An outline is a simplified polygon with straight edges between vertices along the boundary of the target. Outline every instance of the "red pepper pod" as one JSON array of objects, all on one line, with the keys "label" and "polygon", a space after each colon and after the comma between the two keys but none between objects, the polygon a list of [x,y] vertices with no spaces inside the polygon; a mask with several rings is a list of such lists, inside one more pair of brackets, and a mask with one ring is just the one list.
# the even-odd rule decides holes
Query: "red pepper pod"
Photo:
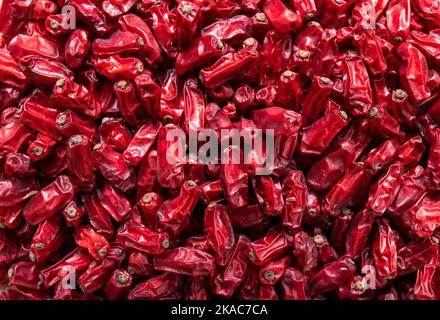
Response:
[{"label": "red pepper pod", "polygon": [[51,152],[56,144],[56,141],[53,140],[49,137],[43,134],[38,133],[36,139],[31,141],[28,148],[27,153],[33,161],[37,161],[45,158],[50,155]]},{"label": "red pepper pod", "polygon": [[137,1],[135,0],[104,0],[101,4],[100,6],[101,10],[105,13],[111,18],[116,18],[128,12],[129,11],[136,5]]},{"label": "red pepper pod", "polygon": [[258,12],[253,16],[252,17],[252,36],[258,40],[259,42],[263,41],[265,34],[269,31],[271,26],[269,21],[264,13],[265,12]]},{"label": "red pepper pod", "polygon": [[93,2],[89,0],[72,0],[69,4],[73,6],[78,14],[81,20],[82,20],[89,26],[90,26],[97,35],[101,36],[105,34],[110,31],[110,26],[108,21],[106,17],[99,8],[95,6]]},{"label": "red pepper pod", "polygon": [[258,128],[263,130],[272,129],[274,130],[274,135],[278,135],[289,136],[294,134],[298,132],[301,125],[302,119],[301,115],[293,111],[284,109],[280,107],[275,106],[267,108],[255,110],[252,111],[250,117]]},{"label": "red pepper pod", "polygon": [[362,0],[355,3],[352,12],[352,18],[358,22],[361,22],[365,20],[365,17],[371,17],[375,20],[372,21],[377,21],[379,17],[383,12],[387,6],[390,0],[382,0],[378,1],[370,0]]},{"label": "red pepper pod", "polygon": [[224,200],[225,200],[225,196],[222,183],[221,180],[216,180],[214,181],[208,181],[200,185],[200,189],[204,203],[207,204],[214,202],[218,203]]},{"label": "red pepper pod", "polygon": [[404,275],[409,273],[414,272],[424,267],[431,260],[433,256],[438,254],[438,243],[435,242],[435,239],[427,238],[422,238],[416,239],[412,241],[403,247],[398,250],[397,257],[398,275]]},{"label": "red pepper pod", "polygon": [[197,79],[193,78],[188,78],[184,84],[183,90],[184,108],[185,128],[187,132],[198,132],[204,128],[204,119],[205,105],[206,105],[204,96],[198,85]]},{"label": "red pepper pod", "polygon": [[94,175],[95,168],[91,148],[91,142],[89,138],[83,135],[73,135],[67,142],[67,163],[69,174],[74,184],[87,191],[90,191],[93,187],[95,183],[95,173]]},{"label": "red pepper pod", "polygon": [[418,135],[409,139],[401,145],[400,149],[397,155],[397,159],[402,162],[405,168],[410,168],[417,164],[424,153],[425,149],[425,146],[421,137]]},{"label": "red pepper pod", "polygon": [[440,62],[439,59],[440,57],[438,51],[440,47],[440,35],[437,30],[433,30],[427,34],[419,31],[413,30],[410,34],[409,39],[408,37],[407,42],[413,45],[419,49],[429,61],[431,63],[436,66],[438,66]]},{"label": "red pepper pod", "polygon": [[348,123],[348,115],[343,111],[339,111],[335,110],[326,114],[309,126],[304,128],[302,132],[302,137],[300,147],[301,153],[305,155],[319,155],[328,147],[334,138]]},{"label": "red pepper pod", "polygon": [[32,168],[31,163],[31,158],[25,154],[17,153],[8,153],[5,158],[4,165],[4,173],[10,177],[24,177],[36,174],[36,170]]},{"label": "red pepper pod", "polygon": [[400,79],[409,96],[412,103],[417,104],[427,99],[432,95],[426,85],[428,77],[428,72],[426,58],[416,47],[408,43],[403,43],[398,47],[397,52],[401,60],[402,64],[399,69]]},{"label": "red pepper pod", "polygon": [[388,207],[388,211],[396,215],[400,215],[405,212],[413,206],[421,197],[427,189],[426,180],[426,173],[424,168],[420,166],[416,166],[409,170],[402,175],[402,184],[393,203]]},{"label": "red pepper pod", "polygon": [[168,232],[172,238],[177,236],[182,230],[188,222],[191,215],[201,195],[201,193],[197,185],[192,181],[186,181],[181,187],[179,195],[173,199],[168,200],[164,202],[157,212],[158,229]]},{"label": "red pepper pod", "polygon": [[68,282],[72,274],[78,274],[89,266],[93,259],[90,255],[84,252],[80,248],[76,248],[56,263],[46,268],[39,273],[45,286],[47,287],[51,287],[60,281],[64,281]]},{"label": "red pepper pod", "polygon": [[355,159],[354,147],[350,143],[346,143],[343,146],[328,154],[320,160],[314,163],[307,174],[307,182],[309,186],[318,191],[325,191],[333,187],[344,175]]},{"label": "red pepper pod", "polygon": [[69,137],[76,135],[82,135],[90,138],[94,138],[96,129],[94,122],[88,119],[84,119],[80,117],[72,111],[68,109],[68,110],[58,114],[56,120],[57,128],[64,136]]},{"label": "red pepper pod", "polygon": [[431,137],[431,143],[428,156],[427,165],[427,172],[430,176],[432,181],[436,187],[440,186],[440,167],[439,163],[440,155],[440,129],[436,128],[432,130]]},{"label": "red pepper pod", "polygon": [[392,229],[387,220],[383,219],[379,219],[375,221],[377,226],[373,241],[372,251],[372,255],[374,263],[376,269],[376,273],[379,277],[387,279],[391,279],[397,276],[397,257],[396,238],[395,231]]},{"label": "red pepper pod", "polygon": [[[64,55],[63,48],[57,43],[53,41],[43,37],[35,35],[31,36],[22,34],[19,34],[10,40],[8,45],[8,49],[11,55],[17,60],[29,55],[37,55],[41,56],[57,61],[62,62]],[[0,57],[4,57],[3,56],[6,52],[1,51]]]},{"label": "red pepper pod", "polygon": [[153,260],[154,266],[156,270],[171,272],[183,275],[195,276],[212,275],[214,271],[214,258],[208,253],[195,249],[184,247],[177,248],[168,250],[154,257]]},{"label": "red pepper pod", "polygon": [[224,186],[225,194],[229,204],[233,208],[238,208],[247,206],[248,202],[248,176],[241,162],[242,156],[241,149],[231,146],[223,151],[222,157],[223,161],[220,167],[220,178]]},{"label": "red pepper pod", "polygon": [[368,200],[366,204],[366,208],[372,210],[376,215],[380,216],[384,214],[387,209],[393,202],[399,192],[402,181],[402,175],[404,170],[403,165],[399,160],[389,166],[387,170],[370,188]]},{"label": "red pepper pod", "polygon": [[346,234],[345,247],[345,255],[350,258],[355,259],[359,256],[366,245],[370,232],[372,228],[375,216],[374,212],[368,209],[364,209],[354,215]]},{"label": "red pepper pod", "polygon": [[158,156],[156,150],[152,149],[147,153],[141,161],[139,167],[136,184],[136,193],[138,199],[146,193],[151,192],[158,189],[158,185],[157,178],[158,173],[157,160]]},{"label": "red pepper pod", "polygon": [[41,20],[46,18],[47,16],[51,14],[55,14],[58,8],[57,7],[56,3],[50,0],[38,0],[34,2],[32,9],[32,18],[37,20]]},{"label": "red pepper pod", "polygon": [[120,119],[105,117],[102,121],[101,125],[97,128],[97,131],[102,138],[118,151],[122,152],[126,150],[133,138],[131,133],[128,129],[124,123],[122,119]]},{"label": "red pepper pod", "polygon": [[353,5],[353,1],[342,1],[336,0],[334,1],[328,1],[317,6],[320,7],[320,18],[319,20],[323,27],[327,28],[331,27],[335,28],[339,28],[343,26],[348,17],[348,12],[350,11],[350,7]]},{"label": "red pepper pod", "polygon": [[169,237],[167,233],[161,232],[156,232],[151,230],[143,225],[137,223],[133,221],[128,221],[122,225],[122,226],[117,232],[116,238],[116,242],[126,248],[134,249],[143,252],[143,253],[156,255],[160,253],[169,248],[170,244]]},{"label": "red pepper pod", "polygon": [[2,266],[6,266],[10,264],[15,261],[18,256],[19,243],[18,243],[17,239],[14,234],[6,230],[2,229],[0,229],[0,263]]},{"label": "red pepper pod", "polygon": [[92,261],[89,265],[87,269],[79,276],[77,282],[82,291],[89,294],[103,288],[105,284],[109,278],[112,272],[115,268],[119,268],[121,264],[126,257],[126,254],[124,250],[118,247],[112,247],[108,253],[102,261],[96,260]]},{"label": "red pepper pod", "polygon": [[79,68],[88,55],[91,44],[89,40],[89,32],[85,30],[81,29],[76,29],[70,34],[65,44],[64,51],[65,59],[67,66],[73,69]]},{"label": "red pepper pod", "polygon": [[183,280],[181,276],[177,274],[169,272],[165,272],[157,276],[151,278],[137,285],[130,291],[128,296],[128,300],[161,300],[165,299],[170,296],[174,295],[180,288],[182,286]]},{"label": "red pepper pod", "polygon": [[435,291],[435,277],[436,269],[438,261],[438,255],[434,255],[429,263],[422,268],[417,271],[417,276],[413,291],[414,299],[419,300],[437,300],[437,295]]},{"label": "red pepper pod", "polygon": [[112,225],[109,213],[104,209],[100,203],[96,195],[94,194],[85,194],[82,198],[83,203],[89,219],[91,224],[95,230],[99,233],[103,235],[107,238],[111,238],[113,234],[113,225]]},{"label": "red pepper pod", "polygon": [[12,1],[4,2],[1,6],[1,10],[0,17],[2,22],[0,26],[0,32],[6,37],[10,36],[17,33],[20,28],[22,27],[25,22],[25,18],[30,16],[32,9],[33,1],[26,0],[24,1]]},{"label": "red pepper pod", "polygon": [[334,83],[333,81],[325,77],[314,76],[309,89],[302,105],[303,124],[307,125],[314,122],[313,121],[319,118],[324,112],[324,108],[325,104],[323,103],[329,96]]},{"label": "red pepper pod", "polygon": [[233,98],[234,103],[238,106],[242,113],[246,113],[250,111],[255,105],[255,93],[254,89],[247,85],[243,85],[238,88],[235,92]]},{"label": "red pepper pod", "polygon": [[136,277],[137,276],[147,276],[152,277],[155,273],[152,263],[152,256],[136,251],[134,251],[130,253],[128,262],[127,271],[132,275]]},{"label": "red pepper pod", "polygon": [[60,62],[54,61],[48,58],[37,55],[30,55],[26,56],[19,60],[19,63],[28,79],[34,83],[38,85],[44,86],[53,87],[58,80],[67,77],[73,77],[73,72]]},{"label": "red pepper pod", "polygon": [[387,64],[384,56],[379,42],[375,33],[372,29],[361,29],[354,34],[354,43],[360,55],[371,73],[375,76],[385,73],[387,70]]},{"label": "red pepper pod", "polygon": [[23,89],[27,82],[27,78],[25,74],[21,71],[18,63],[14,59],[9,51],[4,48],[0,50],[0,81],[5,84],[15,87],[19,89]]},{"label": "red pepper pod", "polygon": [[248,269],[248,262],[247,249],[250,242],[246,236],[240,234],[237,238],[235,246],[231,257],[228,263],[224,269],[216,274],[214,277],[210,278],[210,287],[212,292],[216,295],[227,298],[231,297],[244,280]]},{"label": "red pepper pod", "polygon": [[260,266],[266,264],[266,263],[283,255],[291,244],[289,244],[286,236],[283,231],[281,231],[278,229],[271,229],[264,237],[250,243],[249,248],[248,255],[251,262],[255,265]]},{"label": "red pepper pod", "polygon": [[241,230],[249,228],[256,227],[261,224],[264,224],[268,217],[264,214],[259,205],[251,205],[242,208],[234,209],[231,208],[229,215],[232,224],[235,230]]},{"label": "red pepper pod", "polygon": [[279,281],[283,276],[287,268],[290,264],[291,258],[288,256],[282,258],[271,261],[264,265],[260,267],[259,274],[259,280],[262,284],[266,284],[273,285]]},{"label": "red pepper pod", "polygon": [[355,274],[339,287],[338,294],[339,299],[345,299],[360,300],[366,298],[370,296],[370,292],[368,291],[369,287],[366,277],[362,277],[361,275]]},{"label": "red pepper pod", "polygon": [[296,73],[289,70],[285,70],[278,79],[277,86],[277,90],[274,102],[280,106],[287,109],[292,110],[299,112],[302,103],[304,98],[303,85],[299,74]]},{"label": "red pepper pod", "polygon": [[51,183],[37,193],[26,205],[23,209],[23,215],[30,224],[35,225],[40,223],[48,219],[54,215],[68,203],[72,200],[75,194],[75,189],[68,176],[61,175]]},{"label": "red pepper pod", "polygon": [[105,143],[97,143],[93,148],[93,156],[95,160],[96,165],[100,170],[102,174],[110,183],[123,192],[127,192],[135,187],[136,175],[134,169],[127,164],[124,160],[121,154],[115,151],[109,144]]},{"label": "red pepper pod", "polygon": [[24,125],[22,123],[19,119],[17,119],[0,127],[0,148],[7,151],[14,152],[18,152],[24,145],[26,141],[32,137],[32,132]]},{"label": "red pepper pod", "polygon": [[142,38],[142,42],[141,51],[145,57],[146,61],[149,66],[154,66],[161,62],[162,60],[160,47],[148,25],[138,16],[134,14],[128,14],[119,18],[118,22],[118,26],[121,30],[131,32],[136,34]]},{"label": "red pepper pod", "polygon": [[411,7],[420,19],[429,27],[428,29],[440,27],[440,24],[438,20],[438,16],[440,13],[440,9],[436,1],[422,0],[417,0],[415,1],[411,1]]},{"label": "red pepper pod", "polygon": [[343,69],[345,74],[343,79],[345,100],[349,107],[348,111],[355,116],[366,115],[372,104],[372,91],[367,70],[361,58],[359,57],[354,57],[343,60]]},{"label": "red pepper pod", "polygon": [[114,220],[118,222],[122,222],[130,211],[131,207],[130,203],[125,197],[125,196],[108,184],[104,184],[102,187],[96,190],[97,197],[102,207],[111,215]]},{"label": "red pepper pod", "polygon": [[24,203],[20,203],[13,206],[1,208],[3,209],[3,211],[0,215],[0,227],[10,229],[16,229],[25,223],[21,214],[22,209],[24,205]]},{"label": "red pepper pod", "polygon": [[185,49],[192,41],[196,35],[201,24],[202,20],[202,13],[201,9],[197,4],[187,1],[180,1],[176,9],[175,16],[176,14],[175,22],[176,28],[176,32],[177,44],[180,49]]},{"label": "red pepper pod", "polygon": [[372,132],[377,135],[385,138],[389,138],[393,136],[401,136],[402,134],[399,123],[388,113],[385,109],[378,106],[374,106],[369,109],[368,114],[368,118]]},{"label": "red pepper pod", "polygon": [[152,77],[151,75],[147,74],[142,74],[138,76],[134,80],[137,95],[141,103],[145,110],[151,118],[156,119],[159,117],[160,107],[160,87]]},{"label": "red pepper pod", "polygon": [[280,182],[268,176],[256,176],[252,178],[252,183],[254,191],[258,201],[264,212],[268,215],[280,215],[283,211],[284,206],[284,202],[282,193],[283,191]]},{"label": "red pepper pod", "polygon": [[134,80],[138,75],[144,73],[144,66],[142,62],[138,59],[133,57],[122,57],[118,55],[111,55],[113,56],[102,58],[98,58],[94,59],[93,64],[97,72],[105,77],[114,81],[124,79],[130,80]]},{"label": "red pepper pod", "polygon": [[47,16],[47,17],[44,23],[44,28],[46,32],[55,37],[62,37],[67,34],[69,34],[72,28],[73,27],[66,22],[69,22],[71,18],[71,13],[68,11],[64,13],[55,14]]},{"label": "red pepper pod", "polygon": [[413,233],[420,237],[428,237],[432,236],[440,221],[440,211],[439,209],[440,199],[437,194],[431,192],[427,192],[410,208],[406,211],[402,213],[401,220],[405,227],[409,228]]},{"label": "red pepper pod", "polygon": [[318,252],[313,238],[309,236],[306,232],[300,231],[294,235],[293,244],[294,246],[293,255],[295,259],[295,265],[303,274],[307,276],[311,276],[316,270],[318,266]]},{"label": "red pepper pod", "polygon": [[330,29],[325,29],[320,40],[313,57],[311,76],[316,76],[329,77],[334,66],[336,62],[338,50],[337,51],[336,34],[336,30],[332,28]]},{"label": "red pepper pod", "polygon": [[313,241],[317,249],[318,255],[318,261],[319,265],[324,265],[328,263],[338,259],[338,255],[336,251],[325,236],[319,233],[316,233],[313,237]]},{"label": "red pepper pod", "polygon": [[308,286],[312,294],[317,294],[326,292],[331,291],[337,288],[354,274],[356,269],[354,262],[350,258],[346,257],[342,257],[337,260],[328,264],[312,276],[309,281]]},{"label": "red pepper pod", "polygon": [[0,297],[1,300],[36,300],[34,301],[41,300],[50,300],[51,298],[49,294],[33,290],[26,289],[22,287],[19,287],[11,285],[4,291]]},{"label": "red pepper pod", "polygon": [[220,57],[225,51],[225,47],[221,41],[214,36],[210,35],[202,35],[191,42],[187,49],[183,51],[179,52],[176,58],[175,67],[178,74],[181,75],[186,73],[194,69],[202,66],[212,61],[216,58]]},{"label": "red pepper pod", "polygon": [[100,38],[93,40],[92,52],[95,57],[108,56],[116,54],[122,54],[126,53],[135,54],[141,51],[144,45],[143,38],[137,34],[132,32],[124,31],[116,31],[110,35],[110,37],[104,39]]},{"label": "red pepper pod", "polygon": [[242,72],[251,65],[256,63],[259,59],[259,53],[254,47],[246,47],[234,53],[228,53],[219,58],[212,66],[205,68],[200,71],[200,76],[205,88],[213,88],[221,85],[237,77]]},{"label": "red pepper pod", "polygon": [[43,286],[39,277],[39,273],[37,267],[34,263],[27,261],[22,261],[13,264],[7,271],[9,280],[9,285],[17,286],[23,288],[34,290],[42,290]]},{"label": "red pepper pod", "polygon": [[265,86],[274,85],[282,72],[286,70],[290,58],[292,54],[292,38],[286,33],[280,33],[270,29],[267,33],[262,44],[260,55],[259,70],[259,81],[260,85]]},{"label": "red pepper pod", "polygon": [[184,299],[187,300],[209,300],[210,296],[210,294],[208,288],[208,281],[207,277],[201,276],[197,276],[199,277],[193,277],[189,279],[189,281],[186,286],[184,294]]},{"label": "red pepper pod", "polygon": [[132,282],[132,277],[126,270],[122,269],[115,269],[112,274],[104,289],[106,296],[109,300],[121,300],[125,298],[128,294],[130,290]]},{"label": "red pepper pod", "polygon": [[386,12],[387,30],[388,28],[389,35],[394,41],[399,42],[404,40],[408,37],[410,30],[411,13],[410,0],[390,0]]},{"label": "red pepper pod", "polygon": [[204,218],[204,231],[214,256],[215,265],[225,266],[228,262],[233,252],[235,244],[234,232],[225,206],[212,203],[206,208]]},{"label": "red pepper pod", "polygon": [[180,122],[184,111],[183,100],[181,96],[182,95],[181,91],[180,80],[177,74],[175,69],[169,69],[166,74],[166,76],[162,84],[161,90],[160,103],[160,110],[159,114],[162,119],[167,122],[171,122],[177,124]]},{"label": "red pepper pod", "polygon": [[0,207],[6,207],[13,206],[35,195],[38,191],[38,187],[34,178],[24,178],[20,179],[0,179]]},{"label": "red pepper pod", "polygon": [[182,131],[176,126],[172,124],[167,124],[167,125],[160,127],[157,136],[157,152],[158,156],[157,163],[157,179],[161,186],[168,188],[176,188],[182,185],[184,181],[184,170],[183,166],[184,154],[182,154],[182,143],[181,137]]},{"label": "red pepper pod", "polygon": [[134,166],[138,166],[139,163],[152,146],[156,139],[157,134],[158,130],[158,125],[154,123],[148,123],[139,128],[139,129],[135,134],[133,138],[127,148],[123,153],[124,160],[130,163]]},{"label": "red pepper pod", "polygon": [[282,223],[283,227],[293,230],[300,227],[302,220],[306,207],[308,188],[306,183],[305,178],[302,172],[297,170],[290,170],[287,174],[283,181],[282,188],[283,188],[284,202],[285,203],[282,218]]},{"label": "red pepper pod", "polygon": [[154,230],[156,229],[157,219],[157,212],[158,210],[165,200],[159,193],[150,192],[142,196],[138,202],[138,205],[142,211],[143,219],[148,227]]},{"label": "red pepper pod", "polygon": [[23,104],[23,111],[21,112],[20,119],[22,123],[34,130],[48,136],[54,140],[59,141],[62,139],[62,134],[58,131],[57,126],[56,120],[58,113],[56,109],[47,108],[32,101],[28,101]]},{"label": "red pepper pod", "polygon": [[207,26],[201,30],[201,36],[212,36],[232,46],[238,45],[239,44],[251,36],[252,24],[252,20],[248,17],[244,15],[236,15],[236,16],[223,20],[219,20],[210,25]]},{"label": "red pepper pod", "polygon": [[136,95],[136,91],[134,85],[130,82],[124,81],[126,80],[122,80],[114,84],[114,88],[118,102],[119,109],[123,117],[130,125],[134,126],[138,126],[145,121],[146,117],[144,110]]},{"label": "red pepper pod", "polygon": [[164,2],[157,2],[150,8],[151,20],[149,24],[154,35],[156,39],[160,46],[170,58],[175,58],[178,52],[175,44],[176,34],[176,30],[175,21],[176,17],[174,12],[170,11],[168,3]]},{"label": "red pepper pod", "polygon": [[30,248],[29,257],[30,260],[35,263],[40,264],[44,263],[49,257],[61,247],[66,238],[65,229],[60,216],[58,215],[50,218],[39,225],[32,239],[32,243]]},{"label": "red pepper pod", "polygon": [[66,153],[66,149],[65,145],[61,144],[56,146],[54,150],[50,153],[48,157],[45,158],[38,162],[38,170],[40,170],[45,177],[52,178],[56,178],[66,170],[67,170]]},{"label": "red pepper pod", "polygon": [[280,281],[282,289],[282,294],[281,296],[283,300],[308,300],[309,298],[307,291],[307,278],[298,270],[294,268],[290,267],[285,269],[285,271],[283,276]]},{"label": "red pepper pod", "polygon": [[212,99],[217,103],[218,103],[230,100],[234,95],[234,91],[229,83],[225,83],[215,88],[208,88],[206,91],[207,96]]},{"label": "red pepper pod", "polygon": [[98,260],[102,260],[108,253],[110,248],[110,244],[108,242],[105,237],[96,232],[93,228],[89,227],[85,227],[79,226],[75,231],[73,236],[77,245],[82,248],[86,249],[94,259]]},{"label": "red pepper pod", "polygon": [[70,201],[64,209],[63,211],[63,215],[65,220],[68,227],[78,227],[81,223],[86,213],[83,207],[78,205],[75,201]]},{"label": "red pepper pod", "polygon": [[206,127],[216,130],[218,137],[221,129],[231,129],[232,125],[231,121],[224,110],[221,109],[216,103],[210,103],[206,105],[204,114],[205,118]]},{"label": "red pepper pod", "polygon": [[381,144],[379,147],[370,150],[370,151],[366,156],[366,158],[364,162],[366,166],[370,168],[375,173],[377,173],[385,167],[395,159],[397,158],[400,151],[400,145],[396,139],[390,139]]},{"label": "red pepper pod", "polygon": [[368,186],[372,175],[368,169],[363,164],[353,163],[352,167],[348,170],[344,176],[327,194],[323,200],[323,206],[322,208],[323,212],[329,215],[334,216],[338,215],[349,203],[365,191]]},{"label": "red pepper pod", "polygon": [[302,16],[291,10],[280,0],[266,0],[263,4],[263,10],[266,16],[269,20],[275,29],[280,32],[287,32],[298,31],[303,24],[303,20]]}]

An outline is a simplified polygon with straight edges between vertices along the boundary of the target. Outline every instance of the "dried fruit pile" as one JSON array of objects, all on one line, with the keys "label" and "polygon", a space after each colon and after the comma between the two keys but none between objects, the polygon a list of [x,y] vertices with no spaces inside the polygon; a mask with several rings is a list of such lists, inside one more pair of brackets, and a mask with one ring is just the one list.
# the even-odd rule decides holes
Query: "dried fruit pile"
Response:
[{"label": "dried fruit pile", "polygon": [[[440,58],[440,5],[438,0],[219,0],[169,1],[143,0],[3,0],[0,11],[0,283],[6,286],[1,299],[204,299],[211,298],[276,299],[440,299],[440,273],[438,255],[440,216]],[[262,161],[268,162],[268,152],[242,153],[249,163],[204,164],[193,161],[171,163],[165,156],[172,146],[166,135],[180,126],[186,133],[208,129],[253,129],[274,130],[273,173],[257,176]],[[231,155],[237,146],[221,150],[222,155]]]}]

